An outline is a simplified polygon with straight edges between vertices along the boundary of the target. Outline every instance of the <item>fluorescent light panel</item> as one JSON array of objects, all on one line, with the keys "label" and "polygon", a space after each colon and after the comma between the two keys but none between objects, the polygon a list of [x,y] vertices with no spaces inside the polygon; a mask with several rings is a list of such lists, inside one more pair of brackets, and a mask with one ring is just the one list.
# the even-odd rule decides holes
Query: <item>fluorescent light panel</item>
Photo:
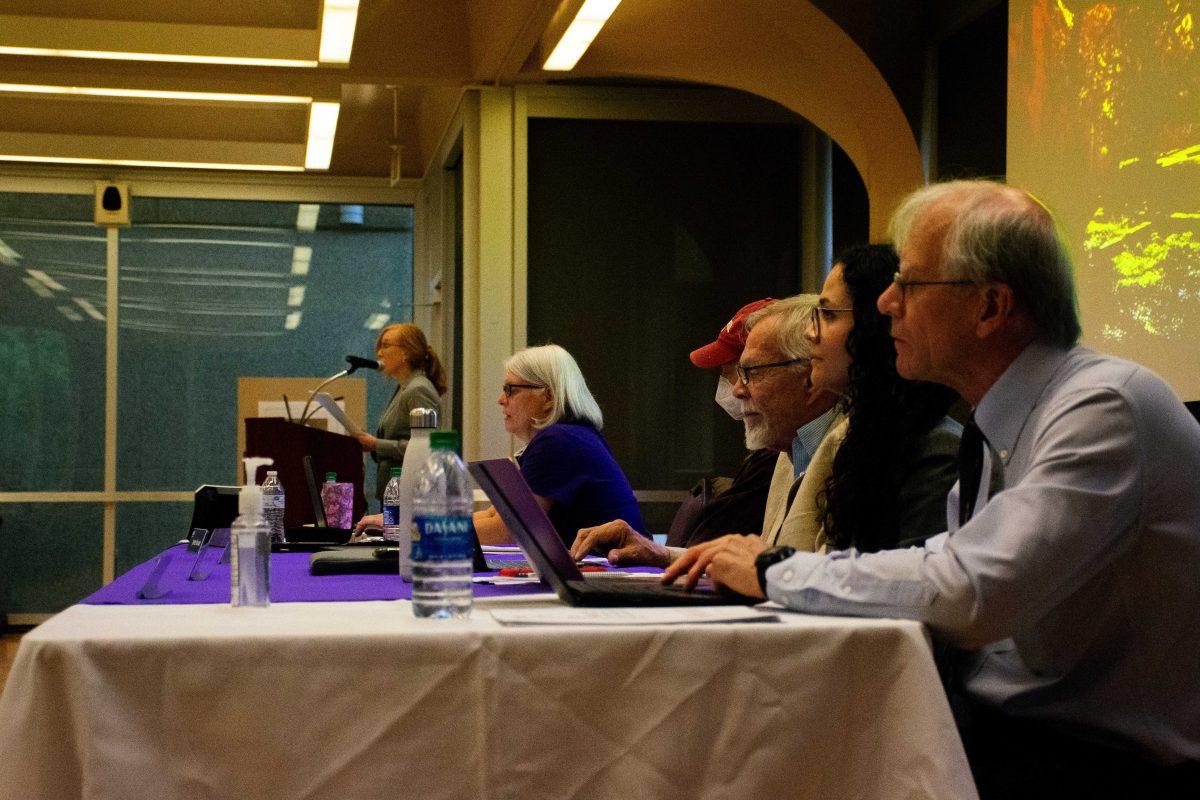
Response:
[{"label": "fluorescent light panel", "polygon": [[57,309],[60,313],[68,319],[74,322],[78,322],[83,320],[83,316],[69,306],[58,306]]},{"label": "fluorescent light panel", "polygon": [[567,71],[573,69],[620,2],[620,0],[586,0],[583,4],[544,64],[542,69],[552,71]]},{"label": "fluorescent light panel", "polygon": [[340,109],[340,102],[313,102],[310,107],[309,122],[305,161],[305,168],[324,170],[329,168]]},{"label": "fluorescent light panel", "polygon": [[36,294],[40,297],[48,299],[54,297],[53,292],[39,281],[31,277],[25,277],[20,279]]},{"label": "fluorescent light panel", "polygon": [[21,255],[14,250],[2,240],[0,240],[0,263],[4,263],[11,266],[15,266]]},{"label": "fluorescent light panel", "polygon": [[39,281],[49,289],[55,291],[66,291],[66,287],[56,281],[43,271],[31,269],[26,270],[29,276]]},{"label": "fluorescent light panel", "polygon": [[[306,276],[310,270],[312,255],[312,248],[307,246],[297,246],[293,248],[293,256],[291,274],[297,276]],[[315,227],[315,213],[313,221]]]},{"label": "fluorescent light panel", "polygon": [[[296,228],[301,231],[314,231],[316,228],[320,206],[319,204],[300,204],[298,208]],[[302,248],[308,251],[309,260],[311,260],[311,248]],[[297,253],[301,248],[297,248],[294,252],[294,261]]]},{"label": "fluorescent light panel", "polygon": [[321,33],[318,57],[320,63],[348,64],[350,59],[359,8],[359,0],[324,0],[323,7]]},{"label": "fluorescent light panel", "polygon": [[90,316],[97,321],[105,321],[105,317],[99,311],[91,302],[84,298],[74,297],[74,302]]},{"label": "fluorescent light panel", "polygon": [[176,91],[0,83],[0,93],[12,93],[142,98],[239,103],[308,104],[310,108],[304,167],[274,164],[246,164],[68,157],[0,154],[0,161],[21,161],[39,163],[87,164],[142,167],[274,171],[301,171],[305,169],[329,169],[340,110],[340,102],[314,102],[312,98],[299,96]]},{"label": "fluorescent light panel", "polygon": [[175,54],[165,53],[147,53],[72,49],[0,46],[0,55],[32,56],[158,62],[279,67],[297,68],[316,68],[319,64],[318,60],[310,60]]},{"label": "fluorescent light panel", "polygon": [[280,95],[227,93],[92,87],[0,83],[0,92],[5,93],[66,95],[133,98],[242,103],[294,104],[307,104],[312,102],[312,97]]},{"label": "fluorescent light panel", "polygon": [[211,162],[191,162],[119,159],[110,159],[46,156],[0,154],[0,161],[73,164],[86,165],[103,165],[160,168],[180,168],[222,170],[290,172],[302,172],[304,167],[289,165],[255,164],[238,164]]},{"label": "fluorescent light panel", "polygon": [[299,327],[302,315],[302,312],[299,311],[293,312],[287,315],[285,321],[285,330],[294,330]]},{"label": "fluorescent light panel", "polygon": [[305,286],[303,285],[289,287],[288,305],[292,307],[297,307],[303,304],[305,293]]}]

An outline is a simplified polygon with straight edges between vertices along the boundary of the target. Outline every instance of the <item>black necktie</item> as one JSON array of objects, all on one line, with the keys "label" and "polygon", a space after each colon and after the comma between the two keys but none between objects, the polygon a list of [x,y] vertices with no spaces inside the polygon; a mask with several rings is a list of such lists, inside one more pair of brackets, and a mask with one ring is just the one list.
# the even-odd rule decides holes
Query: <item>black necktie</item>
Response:
[{"label": "black necktie", "polygon": [[980,485],[983,465],[983,450],[986,440],[972,415],[964,427],[958,456],[959,466],[959,526],[964,525],[973,515]]}]

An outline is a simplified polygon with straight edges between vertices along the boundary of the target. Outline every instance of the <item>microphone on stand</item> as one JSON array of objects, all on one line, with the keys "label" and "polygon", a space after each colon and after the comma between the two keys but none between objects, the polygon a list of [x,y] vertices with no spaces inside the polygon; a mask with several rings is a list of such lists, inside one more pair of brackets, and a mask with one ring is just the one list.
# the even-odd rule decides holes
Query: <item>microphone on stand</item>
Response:
[{"label": "microphone on stand", "polygon": [[315,389],[310,392],[310,396],[300,416],[300,424],[305,424],[308,417],[308,411],[317,393],[327,385],[335,380],[350,375],[360,368],[379,369],[378,361],[347,354],[345,361],[351,365],[347,368],[339,371],[324,381]]},{"label": "microphone on stand", "polygon": [[363,368],[378,370],[379,366],[378,361],[372,359],[364,358],[352,355],[347,355],[345,361],[351,365],[346,374],[351,374],[358,369]]}]

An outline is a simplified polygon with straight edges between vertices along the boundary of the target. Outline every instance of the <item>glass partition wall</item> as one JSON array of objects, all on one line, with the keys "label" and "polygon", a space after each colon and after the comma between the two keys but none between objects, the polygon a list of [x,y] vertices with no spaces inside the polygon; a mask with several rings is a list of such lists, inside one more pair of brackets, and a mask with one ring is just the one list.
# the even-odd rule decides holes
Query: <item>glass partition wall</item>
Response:
[{"label": "glass partition wall", "polygon": [[[410,206],[133,196],[131,227],[107,229],[92,224],[92,195],[0,193],[0,435],[6,465],[0,472],[0,609],[17,622],[59,610],[186,534],[194,488],[203,483],[231,484],[237,482],[237,378],[328,376],[343,367],[346,354],[371,355],[376,334],[386,323],[412,320],[413,213]],[[377,374],[367,373],[367,421],[378,419],[393,386]],[[108,311],[112,296],[118,299],[115,326]]]}]

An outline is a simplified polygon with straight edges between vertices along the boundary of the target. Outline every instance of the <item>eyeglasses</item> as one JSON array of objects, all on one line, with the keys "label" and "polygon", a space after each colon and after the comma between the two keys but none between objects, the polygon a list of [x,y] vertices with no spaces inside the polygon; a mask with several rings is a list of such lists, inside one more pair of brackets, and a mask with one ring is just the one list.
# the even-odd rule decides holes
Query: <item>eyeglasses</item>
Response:
[{"label": "eyeglasses", "polygon": [[383,342],[377,346],[376,350],[379,351],[392,347],[401,348],[404,346],[399,343],[395,342]]},{"label": "eyeglasses", "polygon": [[782,361],[756,365],[746,366],[739,364],[734,366],[735,373],[740,381],[744,384],[750,385],[755,373],[764,370],[800,364],[807,364],[810,359],[801,357]]},{"label": "eyeglasses", "polygon": [[543,389],[546,387],[529,384],[512,384],[506,383],[502,385],[502,391],[506,398],[511,398],[515,391],[519,389]]},{"label": "eyeglasses", "polygon": [[832,322],[838,313],[851,313],[854,308],[846,307],[814,306],[810,314],[810,324],[813,329],[815,341],[820,341],[821,337],[822,319],[828,322]]},{"label": "eyeglasses", "polygon": [[893,274],[893,283],[898,289],[901,303],[906,300],[906,291],[912,287],[944,285],[949,286],[969,286],[978,285],[977,281],[962,280],[940,281],[914,280],[906,280],[901,278],[901,273],[898,271]]}]

